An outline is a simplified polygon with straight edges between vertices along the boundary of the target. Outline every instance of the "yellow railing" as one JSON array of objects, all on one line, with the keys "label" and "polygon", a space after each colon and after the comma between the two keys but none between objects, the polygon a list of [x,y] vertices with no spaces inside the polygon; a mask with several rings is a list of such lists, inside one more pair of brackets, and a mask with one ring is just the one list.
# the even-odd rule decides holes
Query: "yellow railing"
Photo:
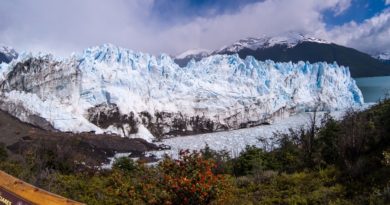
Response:
[{"label": "yellow railing", "polygon": [[[38,188],[32,185],[22,181],[0,170],[0,205],[7,204],[15,204],[11,202],[13,198],[19,198],[20,200],[27,201],[27,204],[48,205],[82,205],[82,203],[77,202],[60,196],[46,191]],[[10,193],[1,193],[1,189],[5,191]],[[9,197],[5,195],[14,195]]]}]

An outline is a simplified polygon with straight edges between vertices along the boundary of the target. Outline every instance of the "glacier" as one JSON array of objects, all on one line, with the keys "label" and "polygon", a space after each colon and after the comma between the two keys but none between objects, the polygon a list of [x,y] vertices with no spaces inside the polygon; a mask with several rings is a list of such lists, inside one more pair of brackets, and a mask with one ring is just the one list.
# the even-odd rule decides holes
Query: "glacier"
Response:
[{"label": "glacier", "polygon": [[[314,112],[305,112],[303,113],[299,113],[285,119],[277,119],[273,124],[265,126],[259,126],[250,128],[226,131],[179,137],[164,139],[160,142],[156,142],[157,145],[169,146],[171,149],[152,151],[146,153],[150,155],[154,155],[157,159],[162,159],[166,155],[176,159],[180,158],[179,157],[180,150],[200,151],[205,148],[206,145],[213,150],[218,151],[226,151],[232,158],[239,156],[239,153],[245,150],[246,146],[254,146],[263,148],[265,150],[273,150],[278,144],[279,138],[275,136],[275,133],[282,134],[290,134],[290,130],[309,129],[311,121],[313,118]],[[327,113],[333,118],[337,120],[341,120],[345,112],[343,111],[333,111],[329,113],[325,112],[316,112],[317,126],[319,126]]]},{"label": "glacier", "polygon": [[88,132],[117,134],[126,137],[139,137],[149,141],[159,138],[178,135],[187,135],[251,127],[270,122],[275,119],[301,112],[315,110],[338,110],[362,105],[364,101],[361,93],[346,67],[321,62],[312,64],[307,62],[291,63],[281,63],[270,61],[258,61],[252,57],[242,59],[237,55],[213,55],[196,62],[191,60],[186,67],[179,67],[170,56],[163,54],[156,56],[119,47],[109,44],[88,48],[83,53],[73,54],[67,59],[59,59],[49,54],[37,54],[25,53],[7,64],[3,62],[0,66],[0,109],[8,112],[23,121],[48,129],[70,132]]}]

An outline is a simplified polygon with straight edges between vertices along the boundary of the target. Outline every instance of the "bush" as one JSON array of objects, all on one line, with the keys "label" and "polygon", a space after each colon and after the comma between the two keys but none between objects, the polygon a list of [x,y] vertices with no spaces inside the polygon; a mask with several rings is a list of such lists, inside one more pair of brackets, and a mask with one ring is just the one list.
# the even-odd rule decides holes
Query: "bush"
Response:
[{"label": "bush", "polygon": [[224,201],[228,199],[230,185],[223,175],[218,174],[214,174],[212,170],[217,166],[213,160],[205,159],[197,152],[181,151],[179,155],[179,160],[173,160],[167,157],[162,163],[158,164],[162,174],[162,181],[161,183],[165,185],[165,190],[170,194],[171,198],[170,204],[196,204],[200,205],[205,204],[209,204],[214,201]]},{"label": "bush", "polygon": [[345,198],[345,189],[342,185],[337,183],[335,176],[337,176],[337,171],[334,167],[316,172],[297,172],[290,174],[283,173],[281,174],[264,174],[263,176],[266,180],[263,179],[260,183],[254,178],[239,178],[239,184],[241,198],[246,198],[249,196],[254,204],[332,204],[350,204]]},{"label": "bush", "polygon": [[91,175],[87,173],[79,174],[57,174],[53,185],[48,190],[73,199],[90,204],[198,204],[209,204],[213,203],[220,204],[230,200],[232,192],[232,184],[228,177],[218,174],[214,174],[212,170],[216,166],[213,160],[204,159],[200,153],[196,152],[191,153],[187,151],[180,152],[180,158],[176,160],[167,157],[156,166],[150,166],[140,163],[136,163],[127,158],[121,158],[117,159],[113,166],[113,170],[101,171],[96,172]]},{"label": "bush", "polygon": [[8,158],[8,154],[5,146],[3,143],[0,143],[0,161],[3,161],[7,159]]},{"label": "bush", "polygon": [[113,169],[118,169],[126,172],[130,172],[133,171],[137,169],[137,165],[136,164],[133,160],[128,157],[121,157],[117,159],[116,159],[113,164]]},{"label": "bush", "polygon": [[203,159],[209,160],[213,160],[215,164],[215,166],[213,169],[213,173],[218,174],[233,174],[233,161],[228,152],[224,150],[220,151],[217,151],[213,150],[206,144],[205,148],[200,151],[200,155],[201,154]]},{"label": "bush", "polygon": [[338,135],[339,137],[341,131],[340,124],[335,120],[331,117],[327,117],[323,122],[323,125],[319,132],[317,142],[317,157],[318,157],[316,161],[318,165],[323,166],[335,164],[339,163],[340,157],[339,158],[338,145]]},{"label": "bush", "polygon": [[254,146],[246,146],[245,150],[241,152],[238,158],[234,159],[233,171],[236,177],[237,176],[242,176],[246,175],[253,174],[256,172],[263,170],[264,166],[264,156],[265,154],[262,149],[258,148]]}]

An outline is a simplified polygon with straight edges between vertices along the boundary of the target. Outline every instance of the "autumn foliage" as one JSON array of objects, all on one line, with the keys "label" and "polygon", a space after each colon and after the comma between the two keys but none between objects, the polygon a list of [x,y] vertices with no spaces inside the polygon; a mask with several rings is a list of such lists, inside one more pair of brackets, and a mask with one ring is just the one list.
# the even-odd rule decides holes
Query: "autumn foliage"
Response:
[{"label": "autumn foliage", "polygon": [[167,158],[159,165],[162,172],[162,184],[164,184],[166,189],[172,197],[171,200],[172,204],[208,204],[215,200],[223,198],[228,184],[223,175],[215,174],[214,175],[213,170],[216,166],[215,162],[210,159],[204,159],[199,152],[190,152],[186,150],[179,152],[179,160],[174,160]]}]

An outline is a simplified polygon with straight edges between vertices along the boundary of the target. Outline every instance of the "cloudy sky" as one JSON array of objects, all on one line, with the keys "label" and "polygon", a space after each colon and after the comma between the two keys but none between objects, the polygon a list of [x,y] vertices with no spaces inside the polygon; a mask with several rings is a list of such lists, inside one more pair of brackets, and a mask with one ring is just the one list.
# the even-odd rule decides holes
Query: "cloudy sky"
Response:
[{"label": "cloudy sky", "polygon": [[105,43],[110,43],[135,50],[157,54],[163,52],[171,54],[177,54],[192,48],[216,49],[242,38],[278,34],[293,31],[305,33],[364,51],[374,53],[390,49],[390,0],[33,0],[0,0],[0,43],[14,47],[18,50],[40,51],[53,52],[58,55],[67,56],[73,51],[79,52],[88,47]]}]

